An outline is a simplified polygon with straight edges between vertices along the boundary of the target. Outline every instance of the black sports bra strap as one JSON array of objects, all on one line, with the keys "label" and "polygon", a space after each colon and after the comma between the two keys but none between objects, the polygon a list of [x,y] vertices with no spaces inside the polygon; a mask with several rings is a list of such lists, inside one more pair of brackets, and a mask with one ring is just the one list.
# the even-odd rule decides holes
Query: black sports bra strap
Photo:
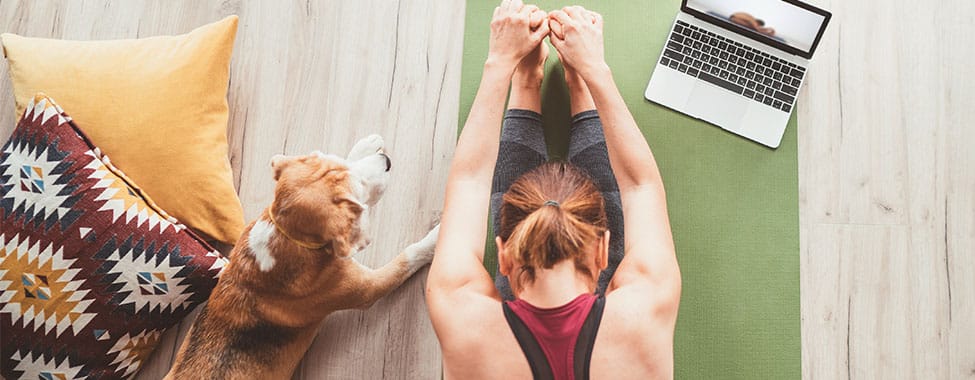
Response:
[{"label": "black sports bra strap", "polygon": [[595,301],[581,329],[575,345],[573,363],[574,361],[574,376],[576,380],[589,380],[590,366],[591,357],[596,337],[600,324],[605,305],[605,297],[601,294]]},{"label": "black sports bra strap", "polygon": [[502,302],[503,309],[506,320],[517,340],[530,365],[534,380],[554,380],[554,376],[551,370],[551,367],[543,351],[532,333],[518,316],[508,307],[507,303]]}]

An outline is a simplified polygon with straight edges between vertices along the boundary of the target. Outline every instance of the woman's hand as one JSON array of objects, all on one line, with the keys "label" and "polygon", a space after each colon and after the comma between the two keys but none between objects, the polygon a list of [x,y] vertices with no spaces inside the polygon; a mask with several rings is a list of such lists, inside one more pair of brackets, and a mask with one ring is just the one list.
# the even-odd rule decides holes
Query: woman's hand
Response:
[{"label": "woman's hand", "polygon": [[547,21],[547,14],[534,5],[524,5],[522,0],[503,0],[500,6],[496,7],[491,24],[491,32],[488,57],[488,62],[496,62],[512,69],[527,55],[535,49],[549,33],[549,25]]},{"label": "woman's hand", "polygon": [[549,21],[551,32],[550,40],[558,51],[562,64],[577,72],[585,77],[594,70],[606,67],[604,56],[604,47],[602,31],[603,27],[603,20],[601,15],[579,6],[571,6],[549,13]]}]

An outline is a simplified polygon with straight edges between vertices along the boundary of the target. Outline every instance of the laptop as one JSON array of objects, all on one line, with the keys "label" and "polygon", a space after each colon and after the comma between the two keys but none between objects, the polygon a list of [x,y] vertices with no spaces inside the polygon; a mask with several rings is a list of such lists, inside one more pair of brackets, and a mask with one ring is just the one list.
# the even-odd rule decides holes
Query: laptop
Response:
[{"label": "laptop", "polygon": [[831,17],[830,12],[796,0],[684,0],[645,93],[647,99],[772,148],[779,146],[805,76],[807,67]]}]

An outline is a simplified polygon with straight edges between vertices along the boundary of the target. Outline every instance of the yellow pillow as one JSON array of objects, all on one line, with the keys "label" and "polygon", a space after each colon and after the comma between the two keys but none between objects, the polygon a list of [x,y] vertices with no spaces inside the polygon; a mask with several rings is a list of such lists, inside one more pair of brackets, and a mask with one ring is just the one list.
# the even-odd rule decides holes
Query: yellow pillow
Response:
[{"label": "yellow pillow", "polygon": [[19,116],[39,91],[59,100],[59,105],[71,110],[72,116],[94,143],[98,146],[161,207],[186,224],[210,238],[230,244],[236,241],[243,228],[243,211],[235,190],[228,154],[227,132],[228,112],[227,94],[230,61],[238,21],[235,15],[201,27],[183,35],[107,41],[73,41],[22,37],[11,34],[0,35],[9,67]]}]

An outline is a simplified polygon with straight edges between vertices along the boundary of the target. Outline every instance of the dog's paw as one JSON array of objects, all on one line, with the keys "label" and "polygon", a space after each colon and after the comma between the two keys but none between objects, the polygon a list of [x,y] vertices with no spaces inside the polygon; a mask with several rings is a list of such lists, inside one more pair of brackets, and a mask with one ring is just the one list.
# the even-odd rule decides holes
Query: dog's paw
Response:
[{"label": "dog's paw", "polygon": [[410,245],[407,250],[407,257],[411,269],[415,270],[432,262],[440,229],[440,225],[438,224],[432,229],[428,233],[423,239]]},{"label": "dog's paw", "polygon": [[357,161],[368,156],[373,155],[382,150],[384,146],[384,141],[382,137],[377,134],[372,134],[358,141],[351,150],[347,158],[351,161]]}]

